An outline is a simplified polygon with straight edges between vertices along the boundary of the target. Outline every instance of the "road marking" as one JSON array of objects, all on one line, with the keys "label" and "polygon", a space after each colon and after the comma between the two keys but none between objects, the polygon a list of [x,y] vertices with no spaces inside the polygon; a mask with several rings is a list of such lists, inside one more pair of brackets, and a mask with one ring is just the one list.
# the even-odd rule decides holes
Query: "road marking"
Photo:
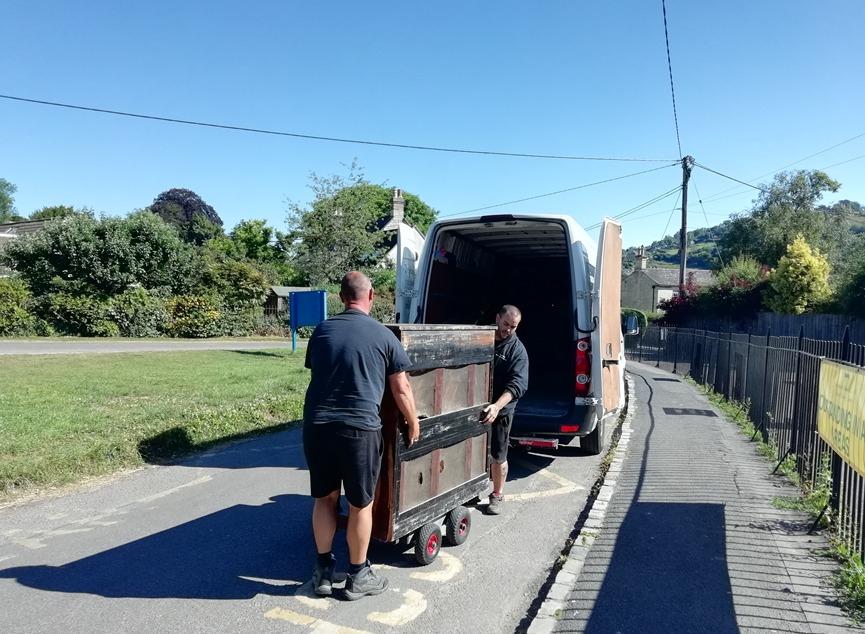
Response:
[{"label": "road marking", "polygon": [[296,625],[301,625],[310,626],[310,631],[316,634],[370,634],[369,632],[355,629],[339,625],[322,620],[312,616],[292,611],[284,608],[276,607],[264,614],[266,618],[286,621]]},{"label": "road marking", "polygon": [[15,558],[17,556],[13,555],[8,555],[10,556],[4,556],[0,557],[0,562],[2,562],[10,560]]},{"label": "road marking", "polygon": [[213,479],[211,475],[206,475],[186,483],[146,497],[136,500],[136,504],[142,504],[166,497],[176,492],[185,488],[205,483]]},{"label": "road marking", "polygon": [[427,607],[427,602],[423,594],[414,590],[408,590],[403,594],[404,600],[403,604],[394,610],[387,612],[373,612],[367,615],[367,619],[376,622],[393,627],[400,626],[412,621],[425,611]]},{"label": "road marking", "polygon": [[[585,490],[585,487],[577,484],[559,475],[549,471],[545,467],[536,472],[536,475],[552,480],[560,486],[556,488],[537,491],[520,493],[507,495],[507,499],[513,501],[522,501],[532,499],[551,497],[570,493],[581,490]],[[515,460],[513,461],[533,470],[537,466],[523,460]]]},{"label": "road marking", "polygon": [[449,580],[458,574],[463,570],[463,566],[460,560],[454,556],[440,550],[437,559],[442,562],[443,569],[430,572],[414,572],[410,574],[411,578],[435,582],[444,582]]},{"label": "road marking", "polygon": [[273,586],[280,587],[300,585],[299,582],[291,580],[262,578],[257,577],[240,575],[239,578],[254,582]]}]

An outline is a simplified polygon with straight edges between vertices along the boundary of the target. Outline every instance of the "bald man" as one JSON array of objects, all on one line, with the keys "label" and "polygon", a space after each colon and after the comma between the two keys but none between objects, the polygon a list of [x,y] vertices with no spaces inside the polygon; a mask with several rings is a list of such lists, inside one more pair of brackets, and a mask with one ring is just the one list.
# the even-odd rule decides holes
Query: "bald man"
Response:
[{"label": "bald man", "polygon": [[409,445],[419,439],[419,425],[412,390],[405,371],[410,365],[409,359],[395,335],[369,315],[374,297],[372,284],[366,275],[353,270],[342,278],[340,294],[345,310],[317,326],[307,346],[306,365],[311,371],[311,380],[305,397],[303,438],[314,504],[312,520],[317,556],[313,577],[314,590],[318,595],[331,596],[335,561],[331,550],[336,529],[340,489],[344,488],[349,507],[347,534],[350,563],[345,595],[350,600],[381,593],[388,587],[388,580],[371,569],[367,556],[372,527],[372,503],[380,469],[382,446],[380,406],[387,384],[408,425]]}]

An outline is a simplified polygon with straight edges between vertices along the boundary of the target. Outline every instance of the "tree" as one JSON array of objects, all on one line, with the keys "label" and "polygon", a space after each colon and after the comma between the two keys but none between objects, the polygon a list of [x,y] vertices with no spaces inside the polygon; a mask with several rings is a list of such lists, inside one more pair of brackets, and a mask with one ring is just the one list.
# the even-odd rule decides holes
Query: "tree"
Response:
[{"label": "tree", "polygon": [[[368,183],[357,163],[352,163],[346,176],[321,177],[313,173],[310,177],[310,187],[314,195],[313,203],[305,207],[293,202],[289,204],[287,221],[290,231],[288,236],[295,265],[310,284],[319,285],[338,282],[346,271],[354,269],[372,269],[380,262],[386,250],[388,235],[378,231],[392,215],[392,191],[386,187]],[[438,213],[411,193],[403,192],[406,204],[404,217],[420,231],[425,232]]]},{"label": "tree", "polygon": [[31,213],[29,219],[32,220],[47,220],[67,217],[78,214],[93,215],[92,211],[86,208],[78,210],[72,206],[62,205],[56,205],[52,206],[46,206]]},{"label": "tree", "polygon": [[12,222],[25,219],[18,215],[14,205],[14,195],[17,191],[17,186],[3,178],[0,178],[0,223],[5,222]]},{"label": "tree", "polygon": [[754,257],[762,263],[771,266],[775,265],[785,253],[787,247],[798,234],[808,235],[815,246],[832,258],[841,249],[840,239],[847,233],[846,215],[840,211],[830,214],[816,206],[825,192],[836,192],[841,185],[823,172],[799,170],[794,172],[783,172],[775,176],[774,181],[761,192],[750,214],[734,218],[729,229],[719,242],[722,257],[726,260],[740,254]]},{"label": "tree", "polygon": [[210,239],[222,234],[223,223],[216,211],[193,191],[186,189],[174,188],[161,193],[154,200],[149,209],[153,213],[159,216],[167,223],[176,227],[184,240],[200,245]]},{"label": "tree", "polygon": [[828,279],[830,268],[828,261],[818,250],[813,250],[801,235],[798,235],[787,248],[785,255],[780,258],[777,268],[770,274],[769,283],[770,290],[765,299],[766,306],[775,312],[782,313],[802,314],[819,306],[829,298],[831,294]]},{"label": "tree", "polygon": [[3,260],[26,281],[35,295],[56,291],[67,291],[72,294],[113,295],[137,286],[149,289],[166,289],[173,292],[181,292],[198,282],[200,267],[194,248],[182,241],[174,230],[151,212],[139,212],[124,218],[96,219],[89,215],[75,215],[47,223],[43,230],[14,239],[6,246]]}]

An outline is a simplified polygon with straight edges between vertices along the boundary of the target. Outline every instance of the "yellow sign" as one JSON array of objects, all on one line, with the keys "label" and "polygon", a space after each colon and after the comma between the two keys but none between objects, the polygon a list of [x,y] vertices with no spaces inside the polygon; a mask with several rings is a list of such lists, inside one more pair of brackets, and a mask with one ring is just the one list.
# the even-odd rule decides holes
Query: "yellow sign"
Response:
[{"label": "yellow sign", "polygon": [[823,359],[820,368],[820,379],[818,397],[817,426],[820,435],[841,457],[861,475],[865,476],[865,368],[859,368]]}]

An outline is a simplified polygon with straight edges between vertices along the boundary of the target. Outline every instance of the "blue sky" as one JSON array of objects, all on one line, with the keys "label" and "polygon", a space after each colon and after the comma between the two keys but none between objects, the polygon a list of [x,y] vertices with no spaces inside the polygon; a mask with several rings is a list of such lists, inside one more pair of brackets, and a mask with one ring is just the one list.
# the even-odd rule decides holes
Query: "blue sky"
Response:
[{"label": "blue sky", "polygon": [[[678,159],[660,0],[605,2],[232,2],[54,2],[15,0],[5,3],[0,29],[0,93],[147,114],[311,134],[413,144],[532,153]],[[356,157],[370,180],[414,192],[444,215],[575,186],[662,165],[654,163],[561,161],[447,154],[310,141],[190,127],[0,100],[0,175],[18,186],[16,205],[24,215],[49,203],[87,206],[105,214],[122,214],[149,204],[158,193],[173,186],[190,188],[215,207],[229,228],[244,218],[264,218],[283,229],[287,199],[308,201],[308,173],[337,174]],[[861,41],[865,4],[858,0],[817,3],[803,0],[690,2],[667,0],[668,23],[683,153],[714,169],[747,181],[865,131],[865,54]],[[586,227],[664,193],[681,181],[681,169],[673,168],[495,210],[569,213]],[[755,192],[695,168],[689,213],[690,227],[719,223],[730,213],[748,209]],[[676,199],[672,196],[623,220],[626,246],[661,239]],[[865,201],[864,158],[826,170],[844,185],[834,197]],[[864,136],[794,166],[821,168],[865,154]],[[696,191],[705,199],[736,194],[706,202],[704,218]]]}]

